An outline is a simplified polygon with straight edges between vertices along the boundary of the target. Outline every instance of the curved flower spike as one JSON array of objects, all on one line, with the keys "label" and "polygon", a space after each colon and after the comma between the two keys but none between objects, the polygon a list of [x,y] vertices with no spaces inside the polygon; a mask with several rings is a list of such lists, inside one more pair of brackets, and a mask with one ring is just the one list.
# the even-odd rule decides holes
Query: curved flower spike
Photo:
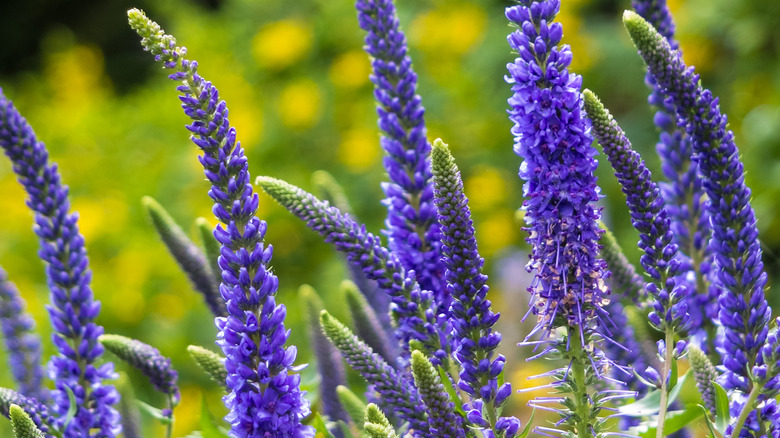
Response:
[{"label": "curved flower spike", "polygon": [[256,216],[259,200],[251,185],[247,159],[236,137],[236,131],[229,123],[227,105],[219,96],[218,89],[198,75],[196,62],[185,59],[186,48],[176,46],[175,38],[165,34],[158,24],[147,18],[141,10],[133,9],[128,12],[130,25],[142,38],[142,46],[167,68],[175,71],[168,77],[181,83],[178,88],[184,112],[193,122],[186,127],[192,134],[190,138],[202,152],[199,158],[211,187],[209,194],[214,202],[213,212],[221,223],[213,233],[222,246],[218,264],[222,273],[221,294],[226,303],[228,317],[217,317],[218,341],[226,357],[227,383],[230,393],[223,399],[229,411],[226,419],[231,425],[231,434],[240,438],[279,436],[295,438],[312,437],[315,429],[300,422],[310,413],[309,404],[300,388],[300,367],[294,365],[298,349],[286,345],[289,334],[284,325],[286,306],[276,303],[278,280],[269,267],[272,256],[272,247],[264,243],[267,224]]},{"label": "curved flower spike", "polygon": [[[57,427],[63,427],[64,438],[80,438],[91,437],[112,438],[122,431],[118,413],[113,406],[119,401],[119,395],[113,386],[103,384],[103,380],[116,378],[112,364],[95,365],[104,351],[98,340],[104,329],[95,322],[100,312],[100,303],[95,301],[91,287],[91,274],[83,237],[78,228],[78,214],[69,212],[68,188],[62,184],[56,164],[50,163],[45,145],[38,140],[32,128],[0,90],[0,145],[13,164],[13,169],[28,195],[27,205],[36,213],[34,231],[38,235],[41,249],[39,255],[45,263],[50,293],[51,305],[47,307],[54,331],[51,338],[59,353],[49,361],[48,374],[56,386],[52,394],[54,401],[52,409],[57,418]],[[66,426],[64,422],[71,406],[68,393],[75,394],[77,409],[74,419]]]}]

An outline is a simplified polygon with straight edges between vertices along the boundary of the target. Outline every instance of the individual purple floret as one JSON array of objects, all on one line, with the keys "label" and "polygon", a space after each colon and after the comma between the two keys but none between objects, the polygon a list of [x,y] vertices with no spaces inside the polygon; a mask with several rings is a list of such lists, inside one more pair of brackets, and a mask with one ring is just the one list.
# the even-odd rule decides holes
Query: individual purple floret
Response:
[{"label": "individual purple floret", "polygon": [[[707,211],[707,200],[702,187],[702,180],[698,173],[698,163],[692,159],[693,150],[691,142],[683,127],[677,126],[674,104],[667,100],[662,87],[655,83],[652,75],[648,71],[645,80],[652,91],[647,101],[657,109],[654,121],[660,132],[660,140],[656,147],[661,161],[663,174],[667,180],[659,185],[669,217],[674,238],[680,250],[677,256],[685,260],[683,276],[695,279],[690,288],[694,293],[690,293],[686,299],[691,316],[689,323],[690,329],[694,336],[699,336],[696,332],[703,327],[714,327],[712,322],[718,318],[717,290],[709,287],[709,279],[711,260],[707,247],[710,235],[709,218]],[[632,6],[635,11],[657,29],[667,40],[673,50],[679,50],[679,44],[674,38],[675,26],[665,0],[632,0]]]},{"label": "individual purple floret", "polygon": [[720,112],[718,99],[699,85],[699,75],[685,65],[679,53],[672,50],[668,42],[638,15],[628,11],[624,15],[624,23],[655,80],[671,98],[680,121],[685,123],[686,131],[691,138],[693,148],[709,201],[710,220],[713,230],[710,247],[718,268],[713,280],[720,293],[719,304],[720,308],[719,317],[725,332],[720,350],[725,370],[722,383],[728,388],[749,395],[754,385],[750,373],[760,350],[766,341],[771,313],[764,294],[767,278],[763,265],[755,213],[749,202],[751,193],[744,181],[745,175],[733,134],[728,128],[726,116]]},{"label": "individual purple floret", "polygon": [[500,316],[491,310],[491,302],[487,298],[487,277],[482,271],[484,260],[479,254],[468,201],[463,191],[463,184],[459,170],[446,145],[440,140],[435,140],[432,151],[432,168],[435,196],[440,231],[447,292],[452,298],[452,304],[449,312],[453,329],[452,342],[454,349],[453,354],[460,367],[458,387],[469,395],[471,401],[481,400],[483,409],[477,410],[465,405],[464,409],[477,412],[469,416],[475,426],[489,430],[497,437],[513,437],[521,425],[516,417],[507,417],[500,423],[506,427],[499,430],[497,410],[503,406],[512,391],[510,382],[506,382],[499,386],[498,377],[504,370],[505,357],[494,353],[501,340],[501,334],[493,328]]},{"label": "individual purple floret", "polygon": [[371,56],[372,72],[371,79],[375,86],[375,95],[379,117],[379,126],[383,132],[381,144],[386,154],[384,162],[390,181],[382,185],[387,198],[382,202],[389,208],[386,224],[390,250],[396,254],[407,271],[414,270],[422,289],[432,291],[440,312],[448,312],[450,299],[446,294],[441,280],[444,269],[440,262],[439,239],[429,161],[430,145],[427,140],[421,97],[416,94],[417,76],[412,68],[404,34],[399,28],[399,20],[392,0],[356,0],[359,26],[367,32],[364,49]]},{"label": "individual purple floret", "polygon": [[300,367],[294,366],[297,350],[295,346],[285,346],[289,334],[284,325],[286,307],[275,302],[278,280],[268,267],[272,256],[272,247],[263,243],[267,224],[257,217],[258,196],[253,192],[244,151],[236,140],[236,130],[229,124],[226,103],[220,100],[217,89],[197,73],[197,63],[184,58],[187,49],[177,47],[173,36],[165,35],[160,26],[150,20],[140,10],[134,9],[128,12],[131,27],[143,37],[142,45],[169,69],[174,70],[170,78],[183,84],[178,87],[183,110],[193,121],[187,128],[192,133],[191,140],[203,151],[199,159],[212,186],[208,194],[214,201],[213,213],[222,222],[213,233],[222,246],[219,264],[222,270],[221,295],[227,304],[228,316],[217,318],[218,342],[226,356],[227,382],[229,394],[223,399],[229,411],[225,419],[231,426],[231,435],[237,437],[312,437],[315,429],[300,423],[310,413],[309,404],[300,388]]},{"label": "individual purple floret", "polygon": [[[100,303],[94,300],[90,285],[91,277],[83,237],[78,230],[76,213],[69,213],[68,188],[62,184],[56,164],[49,164],[47,151],[43,143],[38,141],[31,127],[0,90],[0,145],[13,163],[13,168],[29,197],[26,204],[35,212],[34,232],[39,236],[41,248],[38,254],[45,263],[52,304],[47,307],[54,330],[52,340],[59,353],[49,361],[48,376],[55,382],[53,410],[58,428],[62,428],[65,438],[112,437],[121,431],[119,416],[113,406],[119,401],[119,395],[113,386],[102,384],[103,379],[114,379],[113,364],[107,363],[97,368],[94,364],[104,351],[97,338],[103,333],[103,328],[94,322],[100,311]],[[76,397],[77,409],[74,418],[65,426],[65,418],[70,408],[69,391]]]},{"label": "individual purple floret", "polygon": [[337,249],[345,254],[350,262],[359,265],[368,278],[377,282],[378,287],[391,297],[391,310],[397,324],[396,336],[408,354],[410,341],[415,340],[422,342],[424,351],[435,365],[447,363],[449,356],[449,347],[445,334],[444,315],[436,315],[432,291],[422,290],[415,280],[414,273],[406,271],[396,256],[381,245],[378,237],[366,231],[365,226],[356,222],[347,215],[299,188],[277,179],[266,177],[259,177],[256,182],[266,193],[299,218],[307,223],[309,227],[323,236],[327,242],[334,244]]},{"label": "individual purple floret", "polygon": [[12,374],[17,383],[17,391],[23,395],[44,402],[49,401],[49,390],[43,387],[42,382],[44,373],[41,364],[42,355],[40,337],[34,332],[35,322],[25,309],[26,305],[15,285],[9,281],[4,270],[0,269],[0,325],[6,346],[10,368]]}]

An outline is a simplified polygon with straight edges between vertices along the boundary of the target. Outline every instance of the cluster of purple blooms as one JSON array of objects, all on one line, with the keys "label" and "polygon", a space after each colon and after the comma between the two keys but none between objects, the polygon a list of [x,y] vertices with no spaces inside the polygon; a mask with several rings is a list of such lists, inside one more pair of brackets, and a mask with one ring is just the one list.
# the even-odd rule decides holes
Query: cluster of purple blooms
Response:
[{"label": "cluster of purple blooms", "polygon": [[[200,366],[224,387],[230,437],[357,437],[360,430],[372,437],[464,437],[509,438],[529,435],[571,437],[631,436],[653,428],[658,436],[687,436],[682,424],[666,425],[680,387],[676,362],[688,355],[711,435],[738,438],[780,438],[780,334],[764,295],[766,284],[756,221],[737,148],[717,101],[682,60],[665,0],[634,0],[623,21],[645,64],[660,140],[657,147],[666,181],[656,183],[642,158],[593,92],[581,89],[582,78],[570,70],[572,54],[557,18],[561,0],[519,0],[505,12],[515,29],[507,39],[517,58],[507,65],[512,94],[508,101],[525,200],[522,206],[531,251],[526,269],[533,275],[528,313],[537,323],[521,344],[534,347],[533,357],[553,359],[558,366],[539,376],[552,382],[520,391],[549,388],[550,395],[533,399],[528,406],[555,415],[549,424],[533,425],[501,412],[514,391],[504,377],[506,357],[496,352],[501,341],[466,196],[461,174],[449,149],[441,140],[429,143],[416,78],[393,0],[356,0],[358,20],[370,59],[388,182],[384,183],[387,246],[345,211],[281,180],[262,176],[254,183],[346,255],[355,283],[364,287],[346,292],[357,334],[322,309],[315,292],[306,292],[314,349],[324,382],[320,406],[327,423],[312,415],[301,381],[296,347],[288,344],[285,306],[275,300],[279,281],[270,268],[273,248],[264,241],[267,225],[257,214],[259,201],[249,174],[247,158],[229,121],[227,105],[174,39],[136,8],[128,13],[131,27],[142,37],[142,44],[176,81],[192,142],[197,145],[218,224],[202,250],[190,242],[155,201],[144,201],[163,240],[213,312],[222,355],[200,348],[189,350]],[[111,361],[98,365],[105,348],[145,374],[156,389],[167,396],[167,406],[156,413],[172,433],[173,409],[181,398],[172,364],[156,348],[122,336],[106,335],[96,321],[101,309],[90,288],[91,276],[76,213],[69,212],[68,192],[42,144],[11,102],[0,91],[0,144],[27,192],[51,293],[50,315],[56,352],[47,369],[55,389],[44,386],[40,341],[19,293],[0,269],[0,323],[17,390],[0,388],[0,413],[8,416],[15,404],[26,413],[32,429],[57,438],[136,436],[138,428],[116,410],[120,393],[107,381],[116,378]],[[632,224],[639,233],[643,277],[631,266],[600,219],[594,139],[600,144],[625,194]],[[340,356],[369,383],[363,399],[349,390]],[[657,343],[647,348],[650,328],[660,332]],[[658,400],[657,409],[647,411],[647,400]]]}]

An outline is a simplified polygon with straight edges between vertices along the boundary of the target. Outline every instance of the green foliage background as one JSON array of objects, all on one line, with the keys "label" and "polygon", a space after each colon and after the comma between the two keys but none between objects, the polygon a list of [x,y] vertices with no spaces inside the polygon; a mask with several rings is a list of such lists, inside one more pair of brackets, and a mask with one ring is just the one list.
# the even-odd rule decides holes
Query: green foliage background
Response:
[{"label": "green foliage background", "polygon": [[[175,85],[141,48],[136,35],[125,25],[125,10],[141,6],[185,47],[226,99],[254,175],[271,175],[311,190],[311,172],[325,168],[343,184],[357,216],[378,232],[384,215],[379,184],[384,178],[367,60],[352,3],[346,0],[76,1],[40,1],[0,5],[0,84],[45,142],[71,190],[73,208],[79,211],[92,265],[95,295],[104,304],[100,320],[108,332],[134,337],[157,346],[180,370],[184,401],[177,411],[176,437],[196,429],[202,390],[213,410],[220,414],[219,392],[186,356],[186,344],[213,346],[215,329],[207,310],[162,246],[142,211],[140,200],[145,194],[155,197],[188,229],[197,216],[211,217],[206,185],[177,100]],[[403,27],[409,40],[431,139],[440,137],[449,143],[462,170],[475,219],[480,247],[492,274],[493,302],[503,313],[504,349],[516,389],[528,385],[524,377],[538,373],[545,363],[526,363],[514,343],[528,331],[519,322],[525,311],[524,235],[514,216],[523,199],[506,111],[510,88],[504,81],[505,64],[513,59],[505,39],[509,30],[502,12],[509,2],[494,0],[397,0]],[[686,60],[702,74],[702,82],[719,96],[740,145],[754,199],[771,279],[780,271],[780,80],[780,4],[763,0],[670,0]],[[560,17],[574,53],[572,69],[584,76],[584,85],[599,94],[654,169],[658,169],[652,113],[646,104],[643,67],[620,23],[620,11],[631,6],[628,0],[564,0]],[[314,285],[336,317],[347,317],[337,285],[346,276],[342,259],[317,236],[264,196],[258,213],[269,222],[267,241],[275,246],[274,268],[281,280],[280,300],[287,304],[291,342],[299,346],[299,361],[312,362],[295,292],[302,283]],[[48,293],[24,196],[7,160],[0,160],[0,262],[22,291],[51,352],[46,306]],[[636,234],[630,226],[623,197],[607,165],[598,169],[604,198],[604,216],[631,257],[637,259]],[[161,401],[135,373],[120,365],[133,379],[137,397],[153,404]],[[304,380],[316,394],[314,367],[307,368]],[[509,407],[528,419],[518,395]],[[0,366],[0,385],[11,385],[10,374]],[[7,422],[0,421],[0,436],[11,434]],[[152,437],[161,431],[148,425]]]}]

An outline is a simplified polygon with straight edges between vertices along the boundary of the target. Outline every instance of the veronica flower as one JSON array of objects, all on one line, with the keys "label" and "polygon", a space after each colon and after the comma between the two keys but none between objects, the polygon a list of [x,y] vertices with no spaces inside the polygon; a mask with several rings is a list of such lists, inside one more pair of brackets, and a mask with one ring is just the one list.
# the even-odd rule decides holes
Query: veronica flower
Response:
[{"label": "veronica flower", "polygon": [[[532,252],[528,267],[533,273],[531,312],[537,317],[537,325],[530,335],[541,334],[542,355],[556,351],[568,362],[567,366],[550,374],[558,381],[553,384],[562,393],[570,393],[570,398],[537,399],[532,405],[557,412],[562,418],[557,425],[598,436],[604,427],[595,414],[605,396],[589,394],[589,386],[594,384],[608,363],[602,355],[600,337],[594,332],[600,324],[601,306],[607,301],[609,292],[604,283],[606,264],[598,258],[600,229],[598,225],[599,210],[595,205],[600,193],[593,173],[597,165],[588,123],[582,110],[581,77],[568,71],[572,56],[568,45],[559,46],[563,33],[562,25],[553,21],[560,7],[559,0],[534,1],[524,0],[506,10],[506,17],[519,28],[508,36],[509,44],[519,55],[508,67],[507,81],[512,84],[513,96],[509,99],[510,119],[514,122],[515,152],[524,159],[518,176],[525,181],[523,205]],[[563,435],[569,432],[560,429],[539,427],[536,432]],[[565,329],[565,339],[548,339],[558,327]],[[564,403],[560,409],[543,406],[547,401]]]},{"label": "veronica flower", "polygon": [[[656,109],[654,123],[660,131],[660,141],[656,146],[661,162],[663,174],[667,181],[659,185],[670,220],[674,239],[680,250],[679,257],[686,261],[682,274],[689,278],[695,278],[695,284],[690,284],[696,292],[689,294],[686,299],[691,317],[689,323],[691,332],[695,333],[701,327],[714,328],[712,322],[718,318],[717,290],[709,287],[711,257],[707,247],[710,235],[709,218],[707,211],[707,198],[702,187],[702,180],[698,173],[698,164],[692,158],[693,153],[691,140],[684,128],[677,125],[674,105],[667,101],[663,88],[656,83],[652,75],[648,72],[645,79],[652,92],[648,100]],[[679,51],[679,43],[674,39],[675,26],[665,0],[632,0],[632,8],[656,28],[668,41],[672,50]]]},{"label": "veronica flower", "polygon": [[397,323],[396,336],[408,352],[410,341],[415,340],[422,342],[424,351],[437,365],[444,364],[446,370],[449,357],[449,345],[446,339],[444,316],[437,314],[431,291],[421,289],[413,272],[407,272],[396,255],[382,246],[378,237],[366,231],[365,226],[358,223],[335,208],[299,188],[277,179],[259,176],[256,182],[270,196],[300,219],[306,221],[308,226],[322,235],[327,242],[333,243],[338,250],[345,253],[350,262],[359,266],[368,278],[377,282],[378,287],[391,297],[391,310]]},{"label": "veronica flower", "polygon": [[178,374],[171,366],[171,359],[163,356],[156,348],[137,340],[118,335],[110,334],[101,336],[99,340],[104,347],[140,371],[149,378],[156,390],[171,397],[174,404],[179,403],[180,393],[177,384]]},{"label": "veronica flower", "polygon": [[[63,430],[65,437],[113,437],[121,431],[118,413],[113,407],[119,400],[119,395],[113,386],[103,384],[102,380],[115,378],[112,363],[99,366],[94,365],[104,351],[98,340],[104,329],[95,322],[100,310],[100,303],[94,300],[90,286],[91,276],[83,238],[77,226],[78,214],[69,212],[68,189],[62,183],[56,164],[49,164],[47,150],[42,142],[38,141],[32,128],[0,90],[0,145],[13,164],[13,169],[28,195],[27,205],[35,212],[35,233],[39,236],[41,249],[39,254],[46,264],[46,272],[51,295],[51,305],[47,307],[54,330],[52,340],[59,354],[51,358],[47,374],[55,382],[53,411],[57,417],[56,425]],[[76,416],[66,425],[66,416],[71,408],[69,393],[76,397]]]},{"label": "veronica flower", "polygon": [[386,224],[390,250],[396,254],[406,270],[413,270],[422,289],[433,291],[441,313],[449,310],[449,299],[441,283],[443,268],[440,263],[439,237],[433,198],[429,158],[430,146],[427,140],[421,98],[416,94],[417,76],[412,68],[404,34],[399,28],[399,20],[392,0],[356,0],[359,26],[367,32],[364,49],[371,57],[372,72],[371,79],[375,86],[374,95],[378,103],[379,125],[383,132],[381,144],[386,154],[384,162],[390,181],[382,185],[387,198],[382,202],[389,208]]},{"label": "veronica flower", "polygon": [[409,424],[414,437],[431,438],[436,437],[429,429],[428,421],[422,398],[416,387],[409,382],[406,377],[400,374],[369,347],[352,334],[350,330],[325,311],[320,316],[321,325],[325,334],[340,351],[349,365],[360,374],[379,394],[381,403]]},{"label": "veronica flower", "polygon": [[225,418],[231,426],[231,434],[237,437],[264,437],[268,436],[309,437],[314,435],[314,429],[300,423],[309,413],[309,404],[300,388],[299,367],[294,366],[297,353],[295,346],[285,346],[289,334],[284,325],[286,308],[274,300],[279,281],[268,267],[272,256],[272,247],[263,243],[267,224],[257,217],[258,198],[251,186],[246,156],[236,139],[236,130],[229,124],[226,103],[220,100],[217,89],[197,73],[197,63],[184,58],[187,49],[176,46],[175,39],[146,17],[140,10],[129,10],[130,25],[142,36],[142,46],[168,69],[174,70],[169,78],[182,83],[178,88],[184,111],[193,121],[187,128],[192,133],[191,140],[203,151],[199,159],[212,186],[208,194],[214,201],[213,213],[221,222],[213,233],[221,245],[219,265],[222,270],[221,294],[227,305],[228,316],[215,319],[219,329],[218,342],[226,357],[228,395],[223,399],[229,411]]},{"label": "veronica flower", "polygon": [[[732,132],[728,129],[726,116],[721,113],[717,98],[699,85],[699,77],[692,68],[687,67],[678,52],[673,51],[668,42],[644,20],[628,10],[624,15],[624,23],[655,80],[669,96],[678,117],[684,123],[698,161],[706,193],[710,200],[709,206],[710,220],[713,229],[710,248],[718,268],[713,281],[719,292],[719,318],[725,332],[722,344],[719,348],[725,370],[723,382],[726,387],[746,395],[759,390],[750,373],[767,338],[771,313],[764,294],[767,278],[763,265],[755,213],[750,203],[750,190],[744,182],[744,170]],[[749,404],[742,410],[753,410]]]},{"label": "veronica flower", "polygon": [[13,404],[23,409],[41,431],[45,433],[50,432],[50,425],[54,424],[54,420],[50,415],[48,407],[35,399],[30,397],[26,397],[18,392],[4,388],[0,388],[0,414],[10,419],[10,409]]},{"label": "veronica flower", "polygon": [[[479,255],[468,201],[463,191],[463,184],[459,170],[446,145],[440,140],[435,141],[432,153],[432,166],[435,186],[435,198],[441,234],[442,250],[447,292],[453,299],[450,311],[453,334],[454,356],[460,365],[459,388],[468,394],[472,401],[480,400],[482,409],[465,406],[470,411],[469,418],[476,427],[485,428],[498,437],[511,437],[518,431],[520,423],[515,417],[498,418],[497,410],[503,406],[511,392],[511,385],[508,381],[499,386],[498,377],[504,370],[505,357],[494,353],[501,340],[501,334],[493,328],[500,316],[491,310],[491,303],[487,298],[487,276],[481,271],[485,260]],[[496,427],[500,419],[503,428]]]},{"label": "veronica flower", "polygon": [[35,323],[31,316],[25,311],[25,303],[14,284],[8,280],[6,273],[0,267],[0,325],[7,350],[8,358],[11,372],[18,385],[18,391],[22,394],[42,402],[48,401],[49,397],[48,390],[42,386],[43,372],[41,365],[41,341],[34,331]]}]

